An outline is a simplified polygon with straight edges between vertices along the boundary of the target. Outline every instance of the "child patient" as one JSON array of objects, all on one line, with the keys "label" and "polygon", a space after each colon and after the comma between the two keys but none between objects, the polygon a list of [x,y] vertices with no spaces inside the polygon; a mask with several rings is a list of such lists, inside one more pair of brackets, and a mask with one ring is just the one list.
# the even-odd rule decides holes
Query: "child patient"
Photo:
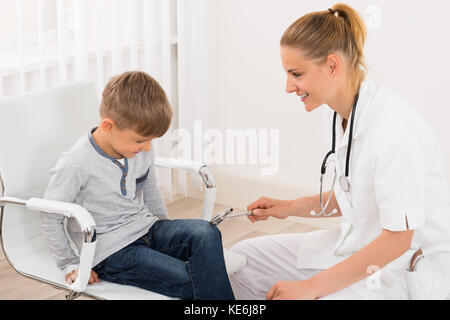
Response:
[{"label": "child patient", "polygon": [[[89,283],[97,282],[101,279],[119,284],[132,285],[165,295],[185,299],[234,299],[225,265],[220,231],[206,221],[199,219],[170,220],[163,200],[158,190],[154,166],[154,156],[151,146],[151,141],[162,136],[169,128],[172,116],[172,111],[165,93],[157,81],[144,72],[132,71],[113,77],[107,84],[103,92],[100,108],[100,124],[81,137],[69,151],[62,154],[51,172],[51,177],[45,193],[45,199],[75,203],[84,207],[94,218],[97,230],[97,243]],[[67,220],[67,231],[76,247],[72,249],[64,228],[64,216],[41,212],[41,225],[54,260],[63,272],[68,283],[72,283],[77,277],[79,258],[75,251],[80,250],[83,240],[80,228],[73,218]]]}]

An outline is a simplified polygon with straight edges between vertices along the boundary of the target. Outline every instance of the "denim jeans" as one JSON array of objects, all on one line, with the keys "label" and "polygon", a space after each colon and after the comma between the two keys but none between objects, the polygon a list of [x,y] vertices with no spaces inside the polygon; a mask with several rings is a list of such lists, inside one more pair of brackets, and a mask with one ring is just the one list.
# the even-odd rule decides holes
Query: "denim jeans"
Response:
[{"label": "denim jeans", "polygon": [[233,300],[234,296],[226,270],[222,245],[221,234],[217,227],[204,220],[196,219],[181,219],[179,220],[159,220],[150,228],[148,233],[137,240],[108,257],[93,268],[103,280],[126,285],[132,285],[168,296],[184,299],[216,299]]}]

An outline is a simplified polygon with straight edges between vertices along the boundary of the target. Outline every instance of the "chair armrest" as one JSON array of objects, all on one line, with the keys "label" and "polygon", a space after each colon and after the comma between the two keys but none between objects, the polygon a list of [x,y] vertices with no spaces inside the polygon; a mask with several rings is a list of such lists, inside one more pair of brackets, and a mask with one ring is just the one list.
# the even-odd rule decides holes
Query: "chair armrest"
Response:
[{"label": "chair armrest", "polygon": [[202,215],[201,214],[202,219],[209,221],[211,219],[214,206],[216,193],[216,189],[217,189],[213,174],[209,170],[206,165],[201,162],[192,161],[180,159],[161,157],[155,157],[155,166],[160,167],[175,169],[183,169],[198,173],[202,179],[204,183],[205,189],[205,194],[203,202]]},{"label": "chair armrest", "polygon": [[77,292],[82,292],[85,290],[90,278],[91,270],[95,251],[96,239],[96,228],[95,221],[87,210],[77,204],[34,198],[32,198],[25,202],[28,209],[52,213],[61,214],[67,217],[75,218],[84,234],[84,239],[81,252],[80,253],[80,262],[78,270],[78,275],[76,281],[70,285],[67,284],[70,289]]},{"label": "chair armrest", "polygon": [[181,159],[175,158],[159,157],[155,157],[155,165],[159,167],[171,168],[176,169],[184,169],[193,171],[198,172],[204,165],[202,162],[192,161]]},{"label": "chair armrest", "polygon": [[192,171],[197,173],[201,176],[206,188],[215,188],[216,186],[213,175],[212,174],[204,163],[200,162],[186,160],[173,158],[159,157],[155,157],[155,166],[160,167],[175,169],[182,169]]}]

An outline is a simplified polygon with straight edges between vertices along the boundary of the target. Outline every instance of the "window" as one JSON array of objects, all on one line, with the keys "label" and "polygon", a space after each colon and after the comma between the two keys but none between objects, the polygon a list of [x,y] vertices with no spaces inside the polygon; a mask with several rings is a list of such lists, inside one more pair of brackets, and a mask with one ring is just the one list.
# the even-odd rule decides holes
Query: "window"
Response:
[{"label": "window", "polygon": [[[178,36],[178,25],[187,25],[183,19],[189,0],[4,0],[0,0],[0,97],[19,94],[40,89],[52,87],[80,80],[91,80],[96,84],[99,97],[107,81],[111,76],[129,70],[141,70],[150,74],[159,81],[166,92],[174,111],[172,129],[176,129],[178,125],[179,94],[180,80],[183,87],[187,80],[179,74],[185,69],[186,59],[179,59],[181,47]],[[158,181],[170,199],[172,190],[172,178],[170,172],[159,172],[162,176]],[[170,141],[162,139],[154,144],[156,154],[168,156],[166,149],[170,151]]]},{"label": "window", "polygon": [[0,0],[0,86],[0,94],[9,95],[53,86],[87,78],[96,82],[99,88],[103,87],[109,77],[126,70],[135,69],[146,71],[159,80],[171,94],[171,98],[176,100],[177,68],[177,0],[15,0]]}]

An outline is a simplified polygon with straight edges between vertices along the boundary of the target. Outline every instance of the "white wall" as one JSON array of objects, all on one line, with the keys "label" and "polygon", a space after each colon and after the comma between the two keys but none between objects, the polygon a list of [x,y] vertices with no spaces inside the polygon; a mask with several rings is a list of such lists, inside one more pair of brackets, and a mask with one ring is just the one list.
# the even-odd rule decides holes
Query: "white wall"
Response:
[{"label": "white wall", "polygon": [[[285,94],[285,76],[279,56],[279,40],[284,31],[294,20],[310,11],[325,10],[333,5],[333,1],[316,0],[312,1],[286,0],[217,0],[209,2],[209,56],[207,65],[203,67],[208,69],[208,110],[192,110],[198,120],[202,121],[205,128],[216,128],[222,130],[230,128],[278,128],[280,132],[280,166],[278,174],[265,177],[265,179],[294,184],[309,190],[318,191],[321,161],[331,142],[326,143],[322,131],[322,111],[306,112],[296,96]],[[450,28],[450,2],[445,0],[423,2],[419,0],[402,1],[374,0],[344,1],[359,11],[365,18],[369,28],[366,46],[366,58],[369,68],[369,76],[380,84],[397,92],[418,108],[436,132],[445,154],[447,175],[450,183],[450,127],[448,123],[450,116],[450,106],[448,93],[450,89],[448,54],[450,47],[448,32]],[[252,165],[219,165],[219,169],[224,172],[252,177],[260,176],[259,166]]]}]

